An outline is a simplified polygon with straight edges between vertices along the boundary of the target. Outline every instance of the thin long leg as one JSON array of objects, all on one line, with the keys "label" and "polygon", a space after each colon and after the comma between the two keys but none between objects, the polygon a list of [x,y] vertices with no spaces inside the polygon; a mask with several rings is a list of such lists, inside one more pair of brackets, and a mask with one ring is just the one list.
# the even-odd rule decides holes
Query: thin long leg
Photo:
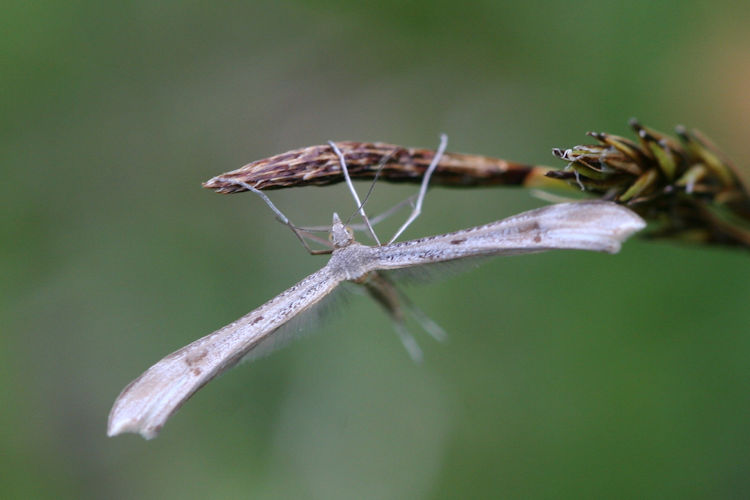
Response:
[{"label": "thin long leg", "polygon": [[[315,255],[326,254],[331,253],[332,250],[328,249],[322,250],[313,250],[308,244],[299,228],[293,224],[291,222],[273,203],[267,195],[253,186],[243,181],[229,178],[217,177],[218,181],[226,182],[238,185],[259,196],[275,214],[277,219],[283,224],[289,227],[302,244],[303,246],[310,254]],[[324,242],[325,241],[319,238],[313,238],[320,242]]]},{"label": "thin long leg", "polygon": [[432,337],[437,341],[444,342],[448,337],[448,336],[444,329],[430,318],[408,298],[404,292],[393,284],[393,288],[400,299],[401,303],[412,315],[420,324],[421,327]]},{"label": "thin long leg", "polygon": [[328,143],[339,158],[341,167],[345,180],[356,203],[359,208],[359,212],[363,219],[371,235],[379,247],[381,243],[373,229],[361,203],[350,177],[344,156],[340,150],[334,142],[328,140]]},{"label": "thin long leg", "polygon": [[415,363],[421,363],[423,360],[423,354],[421,348],[412,334],[408,330],[404,324],[399,322],[395,322],[394,327],[402,343],[406,349],[409,355]]},{"label": "thin long leg", "polygon": [[368,293],[377,303],[383,307],[393,321],[395,329],[401,341],[414,361],[419,363],[422,359],[422,352],[415,338],[406,328],[404,310],[410,312],[429,335],[439,341],[443,341],[448,337],[443,329],[429,318],[418,308],[407,297],[385,274],[378,272],[371,272],[363,283]]},{"label": "thin long leg", "polygon": [[371,218],[370,221],[373,226],[381,222],[391,216],[400,209],[404,206],[408,204],[413,206],[414,198],[415,200],[416,194],[405,199],[388,209]]},{"label": "thin long leg", "polygon": [[[415,194],[405,199],[388,209],[373,217],[369,218],[370,222],[373,227],[384,220],[391,216],[405,205],[410,204],[413,206],[413,202],[417,195]],[[298,227],[299,230],[306,232],[326,232],[330,231],[330,226],[307,226],[305,227]],[[363,231],[368,228],[363,224],[347,224],[346,225],[356,231]]]},{"label": "thin long leg", "polygon": [[[372,194],[384,167],[389,160],[394,156],[395,150],[391,150],[388,154],[384,155],[379,162],[372,181],[371,182],[367,192],[362,202],[361,206],[357,207],[357,211],[366,204],[369,198]],[[373,226],[377,223],[372,218],[370,221]],[[347,222],[349,226],[348,222],[351,220],[351,216]]]},{"label": "thin long leg", "polygon": [[412,212],[406,221],[388,242],[389,244],[396,240],[409,225],[420,215],[423,201],[427,191],[430,179],[440,160],[447,146],[447,137],[445,134],[441,134],[439,147],[435,154],[431,163],[425,173],[421,184],[416,203]]}]

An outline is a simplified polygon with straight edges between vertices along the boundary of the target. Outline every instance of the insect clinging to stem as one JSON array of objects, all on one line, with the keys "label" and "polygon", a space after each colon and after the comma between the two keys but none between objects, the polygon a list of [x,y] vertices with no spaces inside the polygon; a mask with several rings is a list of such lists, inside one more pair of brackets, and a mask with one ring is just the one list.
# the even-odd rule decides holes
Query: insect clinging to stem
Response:
[{"label": "insect clinging to stem", "polygon": [[[146,440],[155,437],[168,419],[201,387],[242,360],[254,357],[273,343],[280,328],[321,301],[342,283],[348,281],[363,285],[370,295],[388,311],[405,346],[414,359],[421,355],[418,347],[403,325],[402,305],[412,309],[428,332],[440,339],[443,331],[409,304],[387,276],[388,271],[483,256],[527,254],[556,249],[573,249],[616,253],[625,239],[646,225],[633,211],[611,202],[589,201],[556,204],[529,211],[495,222],[450,233],[401,242],[393,242],[419,215],[427,190],[431,174],[445,148],[447,139],[443,135],[440,148],[425,174],[410,216],[388,243],[380,243],[367,217],[363,206],[347,173],[345,159],[332,142],[331,146],[338,155],[349,188],[367,228],[378,244],[369,247],[356,241],[350,228],[334,212],[330,229],[331,257],[325,266],[234,322],[166,356],[125,387],[117,398],[109,415],[108,436],[129,432],[140,433]],[[259,194],[283,223],[289,226],[304,244],[304,231],[299,229],[261,192],[248,184],[242,188]]]}]

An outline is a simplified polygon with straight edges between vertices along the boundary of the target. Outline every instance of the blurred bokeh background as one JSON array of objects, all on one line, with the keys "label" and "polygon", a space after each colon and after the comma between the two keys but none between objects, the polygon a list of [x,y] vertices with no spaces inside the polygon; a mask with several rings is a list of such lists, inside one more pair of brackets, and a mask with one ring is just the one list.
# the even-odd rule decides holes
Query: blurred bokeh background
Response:
[{"label": "blurred bokeh background", "polygon": [[[447,344],[437,344],[413,326],[426,353],[423,365],[412,364],[382,310],[356,294],[312,334],[271,356],[232,371],[197,394],[152,442],[133,435],[105,437],[106,416],[118,391],[160,357],[239,317],[323,265],[325,257],[310,257],[258,199],[248,194],[221,196],[200,188],[200,182],[255,159],[327,140],[379,140],[410,146],[435,147],[441,131],[450,135],[449,151],[492,155],[523,162],[553,165],[550,148],[585,143],[587,130],[626,134],[628,117],[666,132],[679,123],[705,131],[740,165],[749,166],[750,3],[724,1],[600,2],[287,1],[283,2],[4,2],[0,20],[0,206],[0,498],[477,498],[743,498],[750,493],[750,260],[746,252],[632,241],[616,256],[568,252],[491,260],[478,269],[408,291],[414,301],[451,334]],[[543,204],[520,189],[430,190],[423,215],[403,237],[415,237],[483,223]],[[328,224],[333,211],[350,214],[354,204],[340,186],[271,192],[278,205],[298,224]],[[379,184],[369,209],[376,212],[413,193],[414,187]]]}]

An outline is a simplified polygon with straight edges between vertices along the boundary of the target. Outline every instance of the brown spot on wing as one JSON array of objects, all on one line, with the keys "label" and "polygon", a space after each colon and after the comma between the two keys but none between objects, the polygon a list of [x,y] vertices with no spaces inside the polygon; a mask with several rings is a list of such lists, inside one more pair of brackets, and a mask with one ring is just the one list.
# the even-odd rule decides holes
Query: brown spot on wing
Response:
[{"label": "brown spot on wing", "polygon": [[208,352],[205,348],[199,352],[193,355],[185,357],[185,362],[188,366],[192,367],[196,364],[200,362],[201,360],[207,356]]},{"label": "brown spot on wing", "polygon": [[519,227],[519,232],[530,232],[537,231],[541,228],[538,222],[539,221],[533,220],[524,224]]}]

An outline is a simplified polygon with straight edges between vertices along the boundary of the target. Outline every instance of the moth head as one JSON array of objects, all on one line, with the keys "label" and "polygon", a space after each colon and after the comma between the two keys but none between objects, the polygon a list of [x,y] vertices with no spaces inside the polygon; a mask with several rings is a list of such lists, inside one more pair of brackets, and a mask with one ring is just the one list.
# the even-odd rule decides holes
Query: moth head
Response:
[{"label": "moth head", "polygon": [[342,248],[354,242],[354,236],[351,228],[343,224],[338,215],[334,212],[331,230],[329,234],[329,239],[335,248]]}]

